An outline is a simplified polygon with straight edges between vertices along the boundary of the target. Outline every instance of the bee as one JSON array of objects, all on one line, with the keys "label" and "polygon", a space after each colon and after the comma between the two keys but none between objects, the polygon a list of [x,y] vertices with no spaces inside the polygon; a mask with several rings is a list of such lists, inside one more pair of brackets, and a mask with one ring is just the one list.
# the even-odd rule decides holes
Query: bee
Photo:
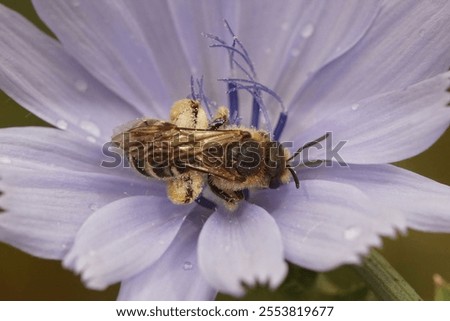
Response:
[{"label": "bee", "polygon": [[240,201],[244,199],[244,190],[255,188],[277,188],[282,184],[287,184],[292,176],[298,189],[299,181],[295,171],[289,162],[305,148],[320,141],[323,137],[302,147],[291,157],[289,151],[278,142],[270,140],[270,134],[262,130],[229,125],[229,110],[225,107],[219,107],[214,118],[209,122],[205,111],[197,100],[184,99],[174,102],[170,112],[170,122],[153,119],[142,119],[130,125],[129,128],[112,137],[113,144],[122,149],[130,164],[140,173],[146,176],[166,181],[168,198],[175,204],[190,204],[199,197],[205,185],[220,199],[229,210],[234,210]]}]

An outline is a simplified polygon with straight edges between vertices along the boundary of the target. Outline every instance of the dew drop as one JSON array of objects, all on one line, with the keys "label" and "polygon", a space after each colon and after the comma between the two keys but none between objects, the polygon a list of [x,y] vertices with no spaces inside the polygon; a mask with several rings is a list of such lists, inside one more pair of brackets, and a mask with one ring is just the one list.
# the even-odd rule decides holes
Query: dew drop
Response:
[{"label": "dew drop", "polygon": [[94,203],[90,203],[92,204],[88,204],[90,205],[88,206],[90,210],[95,211],[99,209],[99,208],[98,204]]},{"label": "dew drop", "polygon": [[193,264],[191,262],[187,261],[185,261],[183,265],[183,270],[187,271],[192,270],[193,266]]},{"label": "dew drop", "polygon": [[314,26],[310,23],[304,26],[301,32],[302,37],[304,38],[308,38],[313,34],[314,30]]},{"label": "dew drop", "polygon": [[68,245],[64,243],[61,245],[62,250],[63,249],[64,250],[68,248]]},{"label": "dew drop", "polygon": [[87,132],[93,136],[98,137],[100,136],[100,130],[98,126],[92,122],[90,121],[84,120],[80,122],[80,127]]},{"label": "dew drop", "polygon": [[87,136],[86,138],[88,142],[92,143],[96,143],[96,138],[91,136]]},{"label": "dew drop", "polygon": [[291,56],[295,57],[299,56],[300,52],[300,50],[295,48],[296,49],[292,49],[291,52]]},{"label": "dew drop", "polygon": [[272,48],[268,47],[264,49],[264,51],[266,54],[270,54],[272,52]]},{"label": "dew drop", "polygon": [[360,105],[356,103],[352,105],[351,108],[354,112],[355,111],[359,109]]},{"label": "dew drop", "polygon": [[66,130],[68,127],[68,123],[64,120],[60,119],[62,120],[58,120],[56,123],[56,125],[59,129]]},{"label": "dew drop", "polygon": [[88,86],[87,82],[81,79],[79,79],[75,81],[75,87],[78,91],[83,93],[87,91]]},{"label": "dew drop", "polygon": [[360,228],[352,226],[354,227],[352,227],[347,228],[344,232],[344,238],[347,240],[354,240],[361,235],[361,231],[362,232]]},{"label": "dew drop", "polygon": [[4,157],[0,157],[0,163],[3,164],[11,164],[12,162],[10,158]]},{"label": "dew drop", "polygon": [[281,26],[281,28],[283,31],[287,31],[289,28],[289,24],[288,22],[284,22]]}]

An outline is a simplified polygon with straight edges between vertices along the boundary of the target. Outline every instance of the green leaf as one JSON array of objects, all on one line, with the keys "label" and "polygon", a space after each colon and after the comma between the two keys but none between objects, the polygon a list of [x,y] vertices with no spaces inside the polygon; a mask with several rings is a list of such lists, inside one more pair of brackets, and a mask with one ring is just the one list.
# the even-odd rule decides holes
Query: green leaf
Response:
[{"label": "green leaf", "polygon": [[319,273],[299,267],[289,263],[289,273],[285,281],[276,290],[271,290],[267,285],[261,284],[251,287],[246,287],[247,291],[245,297],[237,298],[223,294],[218,295],[217,300],[260,300],[273,301],[282,300],[286,301],[291,300],[334,300],[373,300],[375,299],[372,293],[358,275],[351,267],[345,266],[329,272],[323,273]]},{"label": "green leaf", "polygon": [[362,278],[372,289],[375,294],[382,300],[403,301],[418,301],[422,300],[418,294],[415,291],[397,271],[385,260],[383,256],[374,250],[372,250],[370,254],[365,258],[362,266],[354,266],[355,270],[359,273]]}]

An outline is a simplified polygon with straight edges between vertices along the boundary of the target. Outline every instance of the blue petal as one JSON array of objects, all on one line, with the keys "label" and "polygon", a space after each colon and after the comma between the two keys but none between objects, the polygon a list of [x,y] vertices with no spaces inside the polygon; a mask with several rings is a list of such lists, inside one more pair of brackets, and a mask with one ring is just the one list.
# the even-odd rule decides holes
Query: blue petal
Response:
[{"label": "blue petal", "polygon": [[67,52],[69,52],[93,75],[123,99],[140,110],[143,115],[160,118],[167,118],[171,104],[176,100],[186,97],[189,92],[189,83],[190,71],[174,29],[167,3],[162,1],[113,1],[77,1],[75,5],[67,1],[45,1],[35,0],[33,2],[38,13],[59,39]]},{"label": "blue petal", "polygon": [[134,174],[130,171],[122,168],[106,169],[100,167],[101,152],[97,146],[80,141],[76,135],[50,128],[10,128],[0,130],[0,190],[3,194],[0,198],[0,207],[7,211],[0,218],[0,240],[15,246],[31,254],[44,258],[61,259],[71,247],[76,233],[85,220],[96,210],[113,201],[132,195],[147,194],[165,196],[165,187],[160,184],[155,184]]},{"label": "blue petal", "polygon": [[277,190],[265,190],[252,194],[252,201],[266,209],[275,219],[279,227],[283,241],[285,255],[288,260],[301,266],[318,271],[329,270],[343,264],[360,262],[360,256],[367,253],[371,246],[381,246],[381,236],[394,236],[396,231],[405,229],[405,216],[399,211],[384,208],[382,203],[374,201],[367,195],[360,190],[348,184],[317,180],[301,181],[301,187],[298,191],[292,184],[283,186]]},{"label": "blue petal", "polygon": [[301,116],[294,117],[300,124],[298,131],[316,121],[322,119],[324,115],[331,115],[337,111],[347,108],[367,98],[389,92],[398,91],[433,77],[448,70],[450,62],[450,1],[385,1],[382,10],[365,36],[350,51],[321,70],[296,98],[295,103]]},{"label": "blue petal", "polygon": [[237,211],[231,213],[219,211],[210,216],[200,233],[198,249],[199,266],[205,278],[209,283],[220,291],[235,295],[241,295],[245,293],[242,283],[250,285],[267,283],[272,288],[278,286],[283,280],[287,272],[287,266],[283,258],[283,250],[280,232],[274,220],[263,208],[244,202]]},{"label": "blue petal", "polygon": [[[310,119],[310,123],[303,128],[301,126],[291,127],[286,135],[290,134],[295,146],[301,146],[306,142],[313,140],[321,136],[326,132],[331,132],[332,136],[329,141],[334,146],[346,142],[338,152],[340,158],[345,162],[349,163],[370,164],[395,162],[414,156],[422,152],[432,145],[443,133],[447,128],[450,122],[450,109],[446,106],[450,99],[450,95],[446,90],[450,85],[450,73],[447,72],[413,85],[402,90],[398,90],[365,99],[326,114],[320,114],[318,109],[314,120]],[[331,144],[325,149],[311,148],[307,156],[309,160],[320,159],[330,159],[336,155],[331,152]],[[301,117],[299,112],[296,116]]]},{"label": "blue petal", "polygon": [[[364,1],[350,0],[326,1],[284,1],[282,6],[278,1],[240,1],[237,35],[248,48],[255,64],[260,81],[274,90],[283,98],[285,104],[288,108],[299,109],[300,106],[292,104],[293,98],[314,75],[321,68],[344,54],[349,50],[367,33],[379,11],[380,1],[376,0]],[[279,111],[275,107],[271,110]]]},{"label": "blue petal", "polygon": [[103,289],[112,284],[131,277],[144,270],[159,259],[168,248],[178,232],[185,217],[192,206],[178,206],[171,203],[166,198],[150,196],[132,196],[109,204],[101,208],[88,218],[77,233],[73,247],[64,259],[63,263],[65,267],[70,268],[81,274],[87,287],[95,289]]},{"label": "blue petal", "polygon": [[200,219],[202,208],[197,208],[184,222],[179,231],[176,237],[170,246],[160,259],[144,271],[122,282],[118,299],[123,300],[213,300],[217,292],[206,281],[202,275],[198,266],[197,253],[197,246],[199,233],[203,224]]},{"label": "blue petal", "polygon": [[450,232],[450,187],[439,183],[427,178],[403,169],[390,165],[372,165],[368,166],[356,165],[352,165],[348,168],[342,168],[338,166],[305,170],[301,175],[304,180],[317,179],[343,183],[352,185],[362,190],[373,199],[383,203],[389,211],[389,208],[401,211],[406,218],[408,227],[422,231],[429,232]]},{"label": "blue petal", "polygon": [[18,14],[0,5],[0,47],[0,88],[20,104],[38,116],[57,127],[80,134],[85,139],[101,143],[109,140],[112,134],[112,129],[125,122],[140,116],[136,110],[115,95],[96,80],[67,53],[60,46],[56,41],[44,34]]}]

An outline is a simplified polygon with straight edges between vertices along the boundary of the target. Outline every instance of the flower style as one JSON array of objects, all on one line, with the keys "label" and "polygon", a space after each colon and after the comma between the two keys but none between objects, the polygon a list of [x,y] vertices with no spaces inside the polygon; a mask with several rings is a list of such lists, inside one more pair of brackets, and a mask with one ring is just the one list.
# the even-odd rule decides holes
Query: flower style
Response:
[{"label": "flower style", "polygon": [[[450,111],[447,107],[450,57],[450,4],[446,1],[286,1],[281,4],[275,1],[54,1],[34,0],[35,9],[59,40],[45,35],[16,13],[0,5],[0,87],[20,104],[57,128],[8,128],[0,130],[0,207],[6,211],[0,215],[0,240],[36,256],[63,261],[64,266],[79,273],[88,288],[101,289],[121,281],[119,300],[212,300],[218,291],[238,295],[245,293],[242,284],[266,283],[275,288],[284,278],[288,269],[285,260],[313,270],[324,271],[346,263],[358,263],[371,246],[381,246],[380,235],[394,236],[397,230],[409,228],[431,232],[450,232],[450,188],[389,164],[418,154],[434,143],[449,125]],[[301,185],[298,191],[290,183],[275,190],[252,191],[233,214],[219,208],[214,210],[194,204],[179,207],[167,199],[164,183],[146,178],[127,168],[102,168],[102,145],[109,141],[115,127],[139,117],[167,119],[172,102],[189,95],[189,79],[203,77],[203,87],[208,97],[221,105],[228,105],[227,88],[217,78],[232,77],[227,50],[211,49],[202,33],[214,34],[223,39],[231,39],[223,20],[227,20],[248,51],[260,81],[283,99],[286,123],[279,139],[300,146],[331,131],[335,141],[348,141],[338,153],[349,165],[298,169]],[[239,95],[239,120],[248,127],[251,122],[252,96]],[[280,112],[275,101],[269,99],[265,110],[274,124]],[[317,151],[316,159],[328,159]]]}]

